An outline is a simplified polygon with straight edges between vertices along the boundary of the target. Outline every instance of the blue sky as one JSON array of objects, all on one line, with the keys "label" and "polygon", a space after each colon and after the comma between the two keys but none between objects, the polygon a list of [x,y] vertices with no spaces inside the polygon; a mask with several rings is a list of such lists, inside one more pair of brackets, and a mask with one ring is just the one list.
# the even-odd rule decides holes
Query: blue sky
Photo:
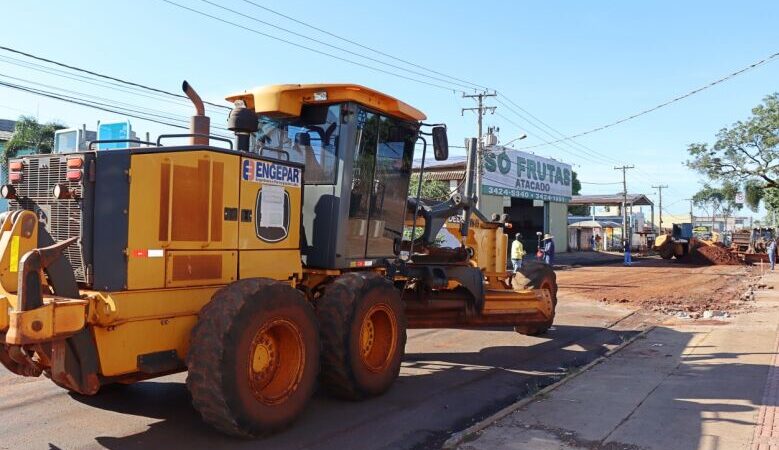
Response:
[{"label": "blue sky", "polygon": [[[497,90],[565,135],[581,132],[644,109],[698,87],[779,50],[779,2],[668,1],[638,2],[511,2],[486,0],[479,2],[433,1],[352,2],[341,0],[322,2],[253,0],[258,3],[395,56]],[[158,0],[122,2],[75,0],[67,2],[4,2],[0,44],[176,92],[185,78],[207,99],[218,101],[230,93],[265,84],[299,82],[354,82],[385,91],[423,110],[431,121],[448,123],[452,145],[477,132],[473,113],[460,114],[460,108],[473,106],[473,102],[455,93],[345,63],[190,13]],[[535,148],[531,151],[571,163],[585,182],[605,183],[621,181],[613,159],[637,166],[629,178],[629,191],[653,194],[651,184],[669,184],[664,194],[664,209],[671,213],[686,213],[687,199],[700,187],[700,177],[683,167],[687,143],[712,141],[717,130],[746,117],[765,95],[779,91],[779,61],[775,61],[688,99],[619,126],[576,140],[609,158],[609,162],[585,154],[578,148],[562,144]],[[0,88],[0,118],[13,118],[24,112],[75,126],[85,123],[93,130],[97,120],[118,119],[114,115]],[[186,116],[190,115],[189,107],[96,87],[19,67],[0,59],[0,81],[9,76]],[[492,101],[500,115],[487,116],[485,124],[499,126],[504,143],[527,131],[529,136],[516,147],[532,146],[550,138],[503,106]],[[195,0],[175,0],[255,29],[353,59],[358,59],[284,33]],[[343,46],[348,45],[237,0],[223,0],[220,4],[272,23]],[[617,185],[585,185],[583,193],[614,193],[622,189]],[[134,120],[134,129],[155,134],[167,131],[164,127]],[[353,51],[368,54],[366,50],[348,46]],[[0,51],[0,57],[18,57]]]}]

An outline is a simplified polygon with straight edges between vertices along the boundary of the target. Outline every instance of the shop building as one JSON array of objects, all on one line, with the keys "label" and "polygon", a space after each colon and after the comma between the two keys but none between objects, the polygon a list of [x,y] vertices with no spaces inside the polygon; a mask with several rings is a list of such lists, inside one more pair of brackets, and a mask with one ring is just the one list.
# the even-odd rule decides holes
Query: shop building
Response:
[{"label": "shop building", "polygon": [[[484,173],[482,183],[482,192],[479,199],[479,210],[488,217],[494,214],[507,214],[512,227],[507,232],[512,240],[516,232],[521,233],[526,250],[529,254],[535,251],[538,241],[538,233],[554,235],[556,252],[566,252],[568,247],[568,231],[567,210],[572,194],[572,171],[570,165],[551,159],[512,149],[496,146],[486,147],[484,162]],[[426,161],[424,180],[435,180],[447,183],[451,190],[463,191],[466,168],[466,157],[454,158],[441,162]],[[418,173],[419,167],[418,161],[413,169]]]}]

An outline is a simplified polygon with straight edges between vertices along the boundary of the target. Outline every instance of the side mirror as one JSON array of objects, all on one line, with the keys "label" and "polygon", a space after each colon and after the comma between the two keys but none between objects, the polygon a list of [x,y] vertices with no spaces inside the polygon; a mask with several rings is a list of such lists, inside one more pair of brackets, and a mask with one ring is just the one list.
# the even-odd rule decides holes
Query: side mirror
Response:
[{"label": "side mirror", "polygon": [[445,126],[437,126],[432,128],[433,147],[435,159],[438,161],[443,161],[448,159],[448,140],[446,128]]}]

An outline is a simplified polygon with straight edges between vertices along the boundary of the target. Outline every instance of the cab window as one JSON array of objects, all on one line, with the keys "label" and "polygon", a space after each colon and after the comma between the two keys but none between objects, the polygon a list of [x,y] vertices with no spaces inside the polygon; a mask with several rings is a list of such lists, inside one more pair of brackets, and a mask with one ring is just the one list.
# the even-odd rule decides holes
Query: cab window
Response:
[{"label": "cab window", "polygon": [[324,184],[334,184],[337,170],[337,152],[340,130],[341,104],[333,105],[304,105],[300,116],[293,119],[276,119],[260,115],[256,146],[261,155],[290,160],[305,165],[304,182],[309,185]]}]

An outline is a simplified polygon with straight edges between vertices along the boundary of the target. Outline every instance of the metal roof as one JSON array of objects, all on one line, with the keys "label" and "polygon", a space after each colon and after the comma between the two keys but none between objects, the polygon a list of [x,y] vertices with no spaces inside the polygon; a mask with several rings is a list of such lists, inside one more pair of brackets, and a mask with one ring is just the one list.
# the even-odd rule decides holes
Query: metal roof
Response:
[{"label": "metal roof", "polygon": [[13,134],[15,127],[16,121],[5,119],[0,119],[0,141],[5,141],[10,140]]},{"label": "metal roof", "polygon": [[[425,166],[424,180],[431,180],[446,181],[453,180],[460,181],[465,178],[466,168],[466,164],[465,157],[454,157],[444,161],[430,161],[426,159]],[[421,161],[418,159],[413,161],[413,173],[419,173]]]},{"label": "metal roof", "polygon": [[[573,196],[568,206],[579,205],[613,206],[618,206],[622,204],[623,200],[623,194],[619,193],[620,194],[602,195],[583,195]],[[645,194],[627,194],[626,198],[628,205],[639,206],[653,206],[654,204]]]},{"label": "metal roof", "polygon": [[446,181],[453,180],[460,181],[464,179],[465,175],[465,170],[449,170],[445,171],[425,171],[424,180],[431,180]]},{"label": "metal roof", "polygon": [[225,100],[232,102],[243,100],[248,108],[253,109],[256,113],[279,117],[296,117],[300,115],[303,104],[322,104],[353,101],[403,119],[417,121],[426,120],[425,114],[413,107],[395,98],[375,90],[355,84],[284,84],[265,86],[230,95]]},{"label": "metal roof", "polygon": [[[442,170],[446,169],[463,170],[466,168],[466,156],[450,156],[447,160],[441,161],[434,160],[429,154],[425,161],[425,170]],[[421,164],[421,159],[415,159],[413,162],[413,169],[418,170]]]},{"label": "metal roof", "polygon": [[15,128],[16,121],[12,120],[4,119],[0,119],[0,131],[11,132],[13,132]]}]

